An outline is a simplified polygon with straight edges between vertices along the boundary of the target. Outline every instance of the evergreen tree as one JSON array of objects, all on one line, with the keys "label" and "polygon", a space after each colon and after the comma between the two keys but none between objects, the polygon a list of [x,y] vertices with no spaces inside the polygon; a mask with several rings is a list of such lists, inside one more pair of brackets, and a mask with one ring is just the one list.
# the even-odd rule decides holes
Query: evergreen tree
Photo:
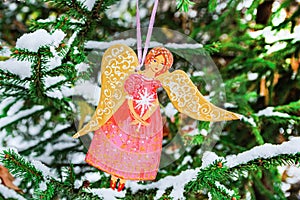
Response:
[{"label": "evergreen tree", "polygon": [[[67,0],[52,0],[50,1],[3,1],[0,5],[5,14],[0,15],[1,30],[0,93],[0,131],[1,153],[0,164],[5,166],[19,181],[18,186],[25,194],[17,193],[0,184],[0,198],[9,199],[111,199],[115,196],[124,199],[270,199],[299,199],[299,178],[295,177],[295,184],[286,177],[292,173],[293,166],[299,166],[300,156],[299,134],[300,126],[300,80],[298,70],[300,60],[299,47],[300,14],[299,1],[293,0],[276,1],[272,0],[234,1],[224,1],[208,0],[194,3],[188,0],[177,0],[175,5],[169,0],[161,1],[157,15],[156,27],[166,27],[186,34],[203,45],[204,49],[209,53],[218,67],[223,79],[227,97],[225,107],[244,116],[241,121],[227,122],[211,153],[198,151],[211,136],[211,123],[201,122],[193,127],[198,134],[184,136],[181,140],[194,144],[179,159],[159,171],[157,181],[144,183],[128,182],[125,192],[118,193],[109,189],[109,176],[84,163],[84,157],[87,150],[80,140],[75,140],[71,137],[77,130],[73,119],[78,119],[80,127],[93,112],[93,106],[98,103],[91,98],[91,92],[101,89],[97,83],[101,51],[96,53],[96,61],[89,47],[95,40],[105,51],[104,43],[109,41],[110,36],[135,27],[133,20],[135,13],[135,2],[110,0],[83,1]],[[191,78],[204,95],[215,96],[207,87],[202,73],[177,56],[175,66],[191,74]],[[168,137],[164,138],[166,143],[173,138],[182,127],[183,119],[179,114],[167,117]],[[142,0],[140,7],[147,13],[142,18],[142,24],[147,25],[152,5]],[[166,94],[159,93],[162,105],[167,106]],[[283,184],[291,186],[286,189]]]}]

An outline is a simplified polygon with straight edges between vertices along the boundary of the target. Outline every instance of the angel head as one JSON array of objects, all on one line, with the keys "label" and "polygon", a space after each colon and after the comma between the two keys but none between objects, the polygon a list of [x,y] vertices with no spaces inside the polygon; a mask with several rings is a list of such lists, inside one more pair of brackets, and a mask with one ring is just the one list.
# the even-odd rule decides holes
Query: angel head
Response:
[{"label": "angel head", "polygon": [[155,76],[161,75],[162,74],[168,70],[172,66],[173,62],[173,56],[171,52],[167,49],[163,47],[156,47],[152,49],[151,49],[147,55],[145,61],[145,68],[151,68],[151,70],[155,72]]}]

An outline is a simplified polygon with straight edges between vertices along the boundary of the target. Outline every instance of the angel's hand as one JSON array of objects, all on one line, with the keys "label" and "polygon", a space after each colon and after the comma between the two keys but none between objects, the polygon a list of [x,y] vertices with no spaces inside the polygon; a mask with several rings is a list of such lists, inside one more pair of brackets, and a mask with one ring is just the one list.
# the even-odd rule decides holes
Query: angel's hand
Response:
[{"label": "angel's hand", "polygon": [[143,125],[148,126],[149,124],[150,123],[146,122],[146,119],[144,119],[141,117],[140,117],[138,113],[136,113],[135,109],[134,111],[133,103],[132,99],[129,99],[128,101],[128,105],[130,112],[134,118],[134,121],[130,124],[135,125],[139,123],[141,123]]},{"label": "angel's hand", "polygon": [[150,124],[147,122],[143,120],[140,121],[136,119],[134,120],[129,124],[132,125],[136,125],[140,123],[145,126],[149,126]]},{"label": "angel's hand", "polygon": [[150,107],[142,117],[141,116],[142,120],[143,120],[145,121],[151,117],[154,112],[155,112],[159,105],[159,102],[157,98],[153,103],[152,107],[151,105]]}]

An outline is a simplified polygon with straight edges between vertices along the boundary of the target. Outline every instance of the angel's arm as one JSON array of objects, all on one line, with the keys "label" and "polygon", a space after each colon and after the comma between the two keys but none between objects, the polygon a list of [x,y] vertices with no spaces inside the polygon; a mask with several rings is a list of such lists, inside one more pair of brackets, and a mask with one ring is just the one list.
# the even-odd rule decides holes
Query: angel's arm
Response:
[{"label": "angel's arm", "polygon": [[150,106],[150,107],[142,117],[143,120],[146,120],[155,112],[159,105],[159,102],[157,98],[153,103],[154,104]]},{"label": "angel's arm", "polygon": [[[133,101],[132,99],[128,99],[128,106],[130,110],[130,111],[132,114],[137,123],[140,123],[147,126],[148,125],[150,124],[148,123],[136,113],[136,112],[133,105]],[[132,123],[135,124],[135,123],[136,122]]]}]

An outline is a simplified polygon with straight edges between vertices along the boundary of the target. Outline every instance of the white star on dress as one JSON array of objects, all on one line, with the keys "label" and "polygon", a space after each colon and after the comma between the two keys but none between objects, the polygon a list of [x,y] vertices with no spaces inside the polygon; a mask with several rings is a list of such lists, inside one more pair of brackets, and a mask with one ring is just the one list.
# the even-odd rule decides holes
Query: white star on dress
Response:
[{"label": "white star on dress", "polygon": [[147,88],[144,89],[140,92],[138,93],[140,98],[137,100],[135,100],[137,104],[135,107],[137,109],[141,109],[141,113],[140,116],[143,116],[145,114],[145,110],[149,109],[153,104],[152,102],[155,100],[154,96],[155,94],[151,93],[153,94],[148,93]]}]

